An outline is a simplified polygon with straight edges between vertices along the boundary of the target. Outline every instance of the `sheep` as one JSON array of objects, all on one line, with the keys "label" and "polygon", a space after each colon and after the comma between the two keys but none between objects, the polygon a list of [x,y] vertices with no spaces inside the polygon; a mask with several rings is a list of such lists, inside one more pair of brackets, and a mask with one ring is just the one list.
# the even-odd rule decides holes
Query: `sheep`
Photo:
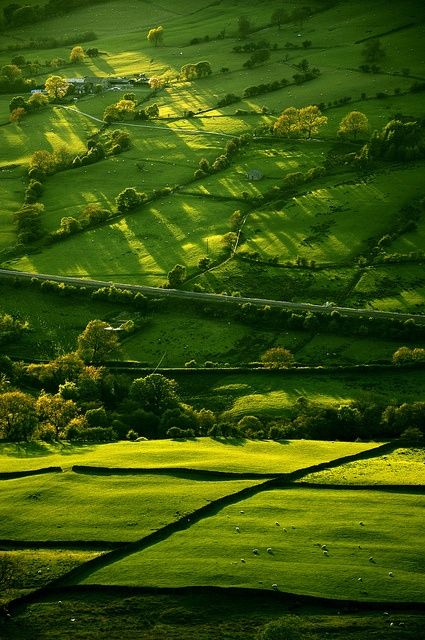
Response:
[{"label": "sheep", "polygon": [[393,577],[393,572],[390,571],[388,574],[389,577]]},{"label": "sheep", "polygon": [[238,533],[240,533],[240,529],[237,525],[235,528],[235,532]]},{"label": "sheep", "polygon": [[269,547],[266,549],[267,553],[272,554],[273,554],[273,551],[271,547]]},{"label": "sheep", "polygon": [[282,529],[284,530],[282,531],[287,532],[287,529],[285,528]]},{"label": "sheep", "polygon": [[360,526],[365,526],[363,522],[361,520],[359,523]]},{"label": "sheep", "polygon": [[245,563],[245,559],[242,558],[240,561],[241,563]]},{"label": "sheep", "polygon": [[241,509],[240,514],[244,514],[244,511],[242,510]]},{"label": "sheep", "polygon": [[327,552],[328,548],[327,550],[327,546],[328,545],[325,544],[321,545],[321,549],[324,551],[325,549]]},{"label": "sheep", "polygon": [[278,590],[278,585],[275,583],[272,584],[272,589],[276,591]]},{"label": "sheep", "polygon": [[259,550],[256,548],[255,547],[252,551],[253,554],[255,555],[259,555]]},{"label": "sheep", "polygon": [[362,582],[362,578],[360,576],[358,579],[359,582]]},{"label": "sheep", "polygon": [[275,524],[276,526],[280,526],[280,523],[276,521]]},{"label": "sheep", "polygon": [[369,562],[374,563],[375,561],[373,557],[372,556],[368,558]]},{"label": "sheep", "polygon": [[323,550],[323,555],[325,556],[329,556],[329,552],[327,550]]}]

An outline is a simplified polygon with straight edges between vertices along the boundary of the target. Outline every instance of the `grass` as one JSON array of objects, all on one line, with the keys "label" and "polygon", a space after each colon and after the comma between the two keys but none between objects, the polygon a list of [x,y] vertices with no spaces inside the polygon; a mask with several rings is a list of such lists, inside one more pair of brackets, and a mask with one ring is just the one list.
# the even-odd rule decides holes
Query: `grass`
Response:
[{"label": "grass", "polygon": [[423,449],[417,448],[399,448],[389,454],[369,459],[365,461],[360,460],[344,464],[339,467],[307,475],[303,478],[302,482],[310,482],[328,484],[373,484],[382,485],[389,484],[408,485],[425,485],[425,453]]},{"label": "grass", "polygon": [[323,406],[336,405],[358,401],[385,406],[392,403],[413,402],[422,396],[423,375],[422,371],[381,371],[378,378],[375,372],[367,372],[350,373],[340,372],[309,374],[298,372],[287,373],[271,372],[266,376],[260,372],[254,371],[249,374],[219,373],[198,374],[196,380],[175,376],[179,384],[181,397],[189,399],[197,406],[224,411],[232,418],[240,418],[245,415],[254,415],[266,419],[280,419],[291,414],[298,398],[303,395],[312,402]]},{"label": "grass", "polygon": [[12,597],[18,597],[31,590],[39,588],[77,566],[95,557],[98,553],[93,551],[53,550],[36,549],[36,550],[24,549],[26,550],[10,550],[1,552],[1,558],[9,561],[15,569],[11,584],[7,590],[2,590],[0,597],[0,605],[7,602]]},{"label": "grass", "polygon": [[346,303],[361,306],[369,305],[373,308],[384,310],[399,311],[413,310],[415,312],[423,311],[425,303],[425,281],[420,270],[416,264],[401,264],[393,263],[366,269]]},{"label": "grass", "polygon": [[[322,462],[372,449],[377,445],[373,443],[324,442],[316,441],[312,442],[295,440],[284,443],[254,441],[248,440],[235,445],[206,438],[201,438],[194,441],[155,440],[137,443],[123,442],[101,445],[73,445],[65,443],[60,445],[36,444],[12,444],[0,443],[0,471],[5,472],[44,468],[50,466],[59,466],[68,471],[73,464],[109,467],[146,468],[183,467],[201,470],[245,473],[254,472],[268,474],[290,472]],[[86,476],[81,476],[79,482],[88,481]],[[144,476],[137,481],[141,486],[144,482]]]},{"label": "grass", "polygon": [[[92,541],[123,542],[134,541],[198,508],[208,502],[256,483],[252,481],[195,481],[164,476],[88,476],[70,473],[51,474],[40,477],[29,477],[3,481],[0,502],[0,511],[3,515],[0,527],[0,539],[24,541],[62,541],[65,548],[69,542],[81,541],[89,546]],[[10,513],[10,503],[15,504],[15,509]]]},{"label": "grass", "polygon": [[[335,598],[348,598],[373,601],[422,601],[425,587],[423,546],[424,538],[420,523],[424,496],[366,491],[362,492],[360,505],[358,492],[343,491],[344,501],[339,490],[313,490],[300,488],[262,492],[235,505],[224,508],[216,515],[192,526],[189,531],[176,533],[165,541],[95,572],[83,581],[87,584],[147,584],[153,586],[212,585],[270,589],[274,583],[282,591]],[[320,547],[323,543],[327,545],[330,555],[325,557]],[[259,550],[258,556],[252,553],[253,547]],[[332,514],[331,518],[323,518],[324,513]],[[240,526],[240,533],[235,531],[235,526]],[[265,552],[270,546],[272,553]]]},{"label": "grass", "polygon": [[268,593],[263,596],[249,593],[219,593],[209,590],[208,593],[178,593],[141,594],[85,592],[81,594],[61,594],[61,604],[53,597],[29,605],[15,614],[6,628],[10,640],[30,640],[35,637],[56,640],[58,636],[58,629],[78,640],[120,640],[124,637],[136,637],[141,640],[160,640],[165,637],[171,640],[209,640],[213,637],[219,640],[244,640],[255,637],[257,630],[270,621],[280,619],[287,620],[290,626],[307,633],[310,640],[318,640],[328,633],[334,640],[362,640],[366,637],[381,640],[393,636],[401,640],[411,640],[419,637],[423,627],[423,616],[419,613],[391,613],[387,616],[378,615],[374,612],[338,611],[297,604],[295,617],[293,610],[294,605],[272,597]]}]

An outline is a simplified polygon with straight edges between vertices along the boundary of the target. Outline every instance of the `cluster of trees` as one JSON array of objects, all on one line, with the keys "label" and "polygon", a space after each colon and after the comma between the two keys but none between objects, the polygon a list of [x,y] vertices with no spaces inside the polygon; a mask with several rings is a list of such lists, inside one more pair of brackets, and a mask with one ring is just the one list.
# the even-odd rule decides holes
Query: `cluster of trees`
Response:
[{"label": "cluster of trees", "polygon": [[202,158],[199,162],[198,169],[195,170],[194,175],[194,179],[201,179],[212,173],[225,169],[230,165],[230,159],[240,148],[248,143],[251,138],[250,134],[244,134],[240,136],[232,138],[229,142],[226,143],[223,153],[216,157],[214,161],[211,164],[206,158]]},{"label": "cluster of trees", "polygon": [[[104,367],[87,362],[88,358],[99,360],[110,355],[116,346],[114,333],[105,331],[105,323],[92,321],[78,339],[77,351],[59,357],[46,364],[32,364],[14,363],[3,357],[0,362],[2,377],[0,381],[0,437],[14,441],[29,440],[33,438],[52,440],[61,438],[80,441],[106,441],[127,437],[132,440],[141,437],[154,438],[173,437],[177,438],[207,435],[216,438],[265,438],[279,440],[290,438],[334,439],[343,440],[402,437],[418,441],[423,438],[425,427],[425,402],[384,405],[358,402],[325,407],[310,402],[307,398],[300,396],[286,416],[278,421],[263,420],[254,415],[248,415],[236,422],[205,408],[198,410],[181,401],[175,381],[157,373],[133,379],[111,373]],[[24,392],[18,387],[23,384],[41,388],[38,394]],[[13,381],[7,380],[4,370]]]},{"label": "cluster of trees", "polygon": [[[158,104],[154,103],[146,108],[137,108],[136,98],[134,93],[126,93],[123,98],[117,102],[107,106],[103,115],[103,120],[108,123],[116,122],[130,119],[131,120],[142,120],[159,118],[159,109]],[[158,78],[158,88],[161,86]]]},{"label": "cluster of trees", "polygon": [[131,211],[138,207],[146,201],[147,197],[145,193],[139,192],[133,187],[128,187],[118,194],[115,200],[117,208],[120,213],[126,213]]},{"label": "cluster of trees", "polygon": [[17,64],[8,64],[2,66],[0,70],[0,93],[11,93],[27,91],[35,86],[35,80],[25,78],[23,71]]},{"label": "cluster of trees", "polygon": [[313,134],[317,134],[321,127],[327,123],[327,117],[322,114],[318,106],[311,105],[299,109],[291,107],[284,110],[274,123],[273,129],[276,134],[287,137],[304,135],[309,139]]},{"label": "cluster of trees", "polygon": [[9,104],[10,118],[11,122],[19,122],[26,115],[30,113],[37,112],[46,107],[49,101],[46,95],[42,93],[33,93],[27,100],[21,96],[16,96],[12,98]]},{"label": "cluster of trees", "polygon": [[44,212],[44,206],[40,203],[35,203],[31,204],[25,204],[17,211],[13,215],[13,221],[15,224],[18,237],[18,244],[22,244],[25,245],[39,239],[43,236],[42,215]]},{"label": "cluster of trees", "polygon": [[7,5],[3,8],[3,24],[7,27],[14,27],[37,22],[70,12],[81,6],[87,6],[87,4],[96,4],[105,0],[49,0],[45,5],[32,5],[26,4],[22,5],[19,3],[14,2]]},{"label": "cluster of trees", "polygon": [[5,344],[18,339],[31,328],[28,321],[17,318],[8,313],[2,313],[0,316],[0,345]]},{"label": "cluster of trees", "polygon": [[278,50],[278,43],[272,44],[268,41],[264,40],[259,40],[261,41],[255,42],[251,41],[242,45],[237,45],[233,47],[233,52],[238,53],[245,53],[252,52],[260,50]]},{"label": "cluster of trees", "polygon": [[390,121],[384,126],[380,132],[374,132],[368,144],[361,150],[360,154],[364,154],[373,160],[376,159],[406,161],[410,161],[420,159],[425,157],[425,147],[424,124],[422,121],[416,121],[395,119]]},{"label": "cluster of trees", "polygon": [[425,362],[425,348],[411,348],[404,346],[396,350],[393,355],[392,360],[393,364],[403,366],[401,365],[424,364]]},{"label": "cluster of trees", "polygon": [[243,68],[253,69],[256,65],[261,64],[267,61],[270,57],[270,52],[267,48],[253,51],[249,59],[243,63]]},{"label": "cluster of trees", "polygon": [[211,64],[207,61],[202,61],[192,64],[193,63],[186,64],[182,66],[179,75],[180,79],[187,81],[197,79],[208,77],[212,73]]}]

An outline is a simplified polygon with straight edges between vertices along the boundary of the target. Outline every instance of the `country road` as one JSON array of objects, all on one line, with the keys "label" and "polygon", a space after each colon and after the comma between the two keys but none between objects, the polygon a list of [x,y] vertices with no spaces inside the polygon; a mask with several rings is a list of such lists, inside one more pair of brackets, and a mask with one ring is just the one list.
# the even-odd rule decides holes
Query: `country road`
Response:
[{"label": "country road", "polygon": [[170,297],[178,299],[187,299],[197,301],[234,304],[249,303],[256,305],[266,305],[273,307],[304,311],[331,313],[333,311],[337,311],[343,316],[363,316],[381,318],[391,318],[401,320],[413,319],[425,325],[425,315],[382,311],[370,309],[360,309],[323,304],[301,303],[260,298],[242,297],[234,297],[228,295],[170,289],[140,285],[134,285],[115,282],[56,275],[35,273],[5,269],[0,269],[0,277],[11,278],[18,277],[32,279],[47,280],[92,287],[104,287],[113,286],[120,289],[126,289],[142,293],[147,296],[155,296]]}]

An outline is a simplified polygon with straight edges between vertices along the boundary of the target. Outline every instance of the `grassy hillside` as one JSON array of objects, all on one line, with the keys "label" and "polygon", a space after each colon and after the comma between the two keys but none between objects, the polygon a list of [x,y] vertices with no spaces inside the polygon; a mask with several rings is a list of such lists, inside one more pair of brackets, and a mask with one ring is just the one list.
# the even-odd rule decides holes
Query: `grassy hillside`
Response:
[{"label": "grassy hillside", "polygon": [[[402,493],[362,492],[360,504],[358,492],[328,490],[316,491],[302,488],[264,492],[221,511],[217,515],[191,527],[190,531],[177,533],[164,542],[93,573],[84,582],[92,584],[139,584],[138,576],[143,574],[143,584],[162,586],[190,584],[203,585],[207,584],[269,589],[276,583],[279,590],[361,600],[422,601],[424,588],[422,547],[423,539],[419,523],[423,506],[423,496]],[[328,556],[323,553],[321,544],[328,548]],[[333,517],[324,519],[323,513],[331,513]],[[155,569],[159,563],[161,567],[160,573]],[[384,509],[387,518],[381,517]]]},{"label": "grassy hillside", "polygon": [[285,473],[344,456],[374,449],[375,443],[368,443],[289,441],[284,443],[249,441],[234,445],[202,437],[195,442],[166,440],[134,443],[124,442],[102,445],[86,445],[10,444],[0,444],[0,470],[4,472],[38,469],[50,466],[60,466],[67,470],[74,464],[110,467],[145,468],[181,467],[214,471],[255,472],[268,474]]}]

